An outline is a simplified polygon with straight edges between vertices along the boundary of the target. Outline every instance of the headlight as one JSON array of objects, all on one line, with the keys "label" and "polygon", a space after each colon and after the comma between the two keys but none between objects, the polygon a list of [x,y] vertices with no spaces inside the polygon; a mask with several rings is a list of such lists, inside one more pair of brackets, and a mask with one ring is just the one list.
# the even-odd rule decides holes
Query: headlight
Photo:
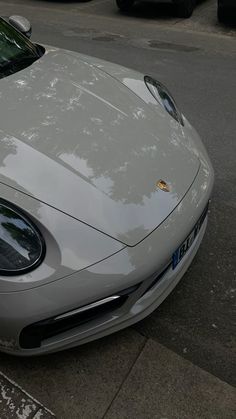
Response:
[{"label": "headlight", "polygon": [[169,92],[167,88],[158,81],[149,76],[145,76],[144,79],[146,85],[148,89],[152,95],[165,109],[175,120],[183,125],[184,125],[183,120],[182,114],[181,113],[178,109],[176,104],[175,101],[172,96]]},{"label": "headlight", "polygon": [[41,263],[45,254],[45,243],[39,231],[32,223],[29,219],[10,203],[1,200],[0,203],[0,275],[18,275],[29,271],[33,269]]}]

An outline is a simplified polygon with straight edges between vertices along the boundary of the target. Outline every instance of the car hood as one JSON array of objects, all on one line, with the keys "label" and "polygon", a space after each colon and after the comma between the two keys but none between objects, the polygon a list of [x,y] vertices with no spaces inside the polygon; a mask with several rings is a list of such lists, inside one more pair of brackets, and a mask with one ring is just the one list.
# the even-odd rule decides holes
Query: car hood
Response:
[{"label": "car hood", "polygon": [[[181,127],[161,108],[159,113],[155,112],[142,100],[116,79],[82,60],[79,54],[52,48],[39,60],[29,67],[13,75],[0,80],[0,181],[70,215],[100,231],[132,247],[153,231],[175,208],[189,189],[199,169],[199,159],[184,138]],[[164,192],[156,187],[156,182],[161,178],[170,186],[170,192]]]}]

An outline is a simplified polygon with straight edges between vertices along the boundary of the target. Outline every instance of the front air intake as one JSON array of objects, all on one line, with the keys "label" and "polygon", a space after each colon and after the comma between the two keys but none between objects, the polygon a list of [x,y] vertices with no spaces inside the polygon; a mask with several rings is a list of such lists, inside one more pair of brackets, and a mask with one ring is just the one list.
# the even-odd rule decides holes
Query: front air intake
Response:
[{"label": "front air intake", "polygon": [[52,318],[40,321],[26,327],[21,331],[19,341],[21,348],[26,349],[40,348],[42,341],[82,325],[88,322],[101,317],[118,309],[125,303],[128,298],[139,286],[139,284],[118,293],[120,294],[110,296],[101,300],[99,300],[87,305],[71,311],[63,313]]}]

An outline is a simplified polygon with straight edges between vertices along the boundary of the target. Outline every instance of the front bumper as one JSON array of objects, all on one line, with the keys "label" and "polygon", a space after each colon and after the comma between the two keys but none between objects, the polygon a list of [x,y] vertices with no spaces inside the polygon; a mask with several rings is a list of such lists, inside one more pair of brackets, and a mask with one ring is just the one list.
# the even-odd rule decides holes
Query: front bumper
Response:
[{"label": "front bumper", "polygon": [[[127,247],[105,260],[79,272],[57,281],[41,286],[23,291],[0,294],[0,349],[6,352],[21,355],[34,355],[52,352],[85,343],[104,336],[128,326],[140,320],[157,308],[177,284],[190,264],[198,249],[205,231],[207,222],[206,218],[197,237],[189,250],[174,271],[171,266],[166,271],[173,253],[188,235],[201,215],[210,197],[213,184],[213,172],[210,165],[202,163],[198,175],[190,189],[178,206],[162,224],[144,240],[134,247]],[[25,349],[20,346],[19,342],[20,334],[24,328],[37,322],[57,316],[120,292],[120,291],[140,284],[129,296],[121,306],[116,309],[101,315],[71,329],[42,340],[40,347]],[[153,286],[153,282],[164,269],[164,274]]]}]

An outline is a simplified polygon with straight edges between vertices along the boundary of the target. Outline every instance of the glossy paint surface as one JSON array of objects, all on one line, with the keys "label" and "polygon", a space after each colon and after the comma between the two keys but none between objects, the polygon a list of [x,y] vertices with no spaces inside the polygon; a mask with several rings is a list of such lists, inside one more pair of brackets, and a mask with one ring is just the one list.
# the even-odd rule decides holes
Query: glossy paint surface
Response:
[{"label": "glossy paint surface", "polygon": [[[46,253],[42,263],[34,270],[21,275],[7,276],[0,275],[0,293],[12,292],[16,292],[44,285],[48,283],[53,282],[82,270],[120,251],[125,246],[117,241],[105,235],[37,200],[23,193],[4,185],[0,185],[1,196],[9,202],[13,203],[24,211],[27,216],[38,228],[44,238],[46,246]],[[86,281],[83,286],[86,287]]]},{"label": "glossy paint surface", "polygon": [[[0,81],[0,113],[1,117],[0,132],[0,182],[37,199],[85,223],[125,244],[133,246],[142,240],[164,221],[182,199],[192,184],[199,170],[199,156],[193,143],[187,139],[181,126],[167,114],[163,108],[155,103],[142,80],[135,72],[121,81],[108,73],[109,68],[105,71],[77,54],[61,50],[49,48],[44,56],[28,68]],[[166,193],[156,188],[156,182],[161,178],[170,185],[170,192]],[[144,97],[140,98],[130,88],[132,83],[145,89]]]},{"label": "glossy paint surface", "polygon": [[[213,169],[199,136],[184,117],[184,127],[177,123],[155,100],[146,87],[141,74],[110,63],[66,51],[48,48],[46,55],[26,69],[0,81],[0,198],[19,206],[45,238],[46,254],[42,263],[34,271],[6,278],[0,275],[0,348],[7,352],[26,355],[51,352],[95,339],[127,326],[144,317],[156,308],[177,284],[195,255],[205,232],[207,218],[192,246],[175,270],[169,269],[155,287],[150,289],[153,280],[170,263],[172,255],[192,230],[209,201],[214,181]],[[69,312],[108,297],[137,284],[138,288],[121,309],[43,341],[40,349],[24,350],[19,346],[19,335],[23,328],[33,323]],[[168,183],[170,189],[168,193],[156,188],[156,182],[161,179]]]},{"label": "glossy paint surface", "polygon": [[[192,247],[175,270],[169,270],[161,281],[141,298],[142,293],[147,289],[157,274],[161,272],[170,260],[172,254],[183,241],[196,223],[209,199],[213,184],[213,174],[210,167],[208,172],[203,165],[194,183],[188,193],[168,219],[147,238],[135,247],[127,247],[116,254],[78,273],[74,273],[59,281],[24,291],[0,294],[0,345],[2,350],[13,353],[26,355],[49,352],[83,343],[98,338],[127,326],[144,317],[156,308],[171,291],[181,278],[196,253],[204,234],[207,220]],[[141,287],[122,309],[104,318],[97,319],[84,325],[52,338],[43,344],[41,348],[34,350],[22,350],[18,344],[18,336],[22,328],[37,321],[61,314],[117,293],[123,289],[138,283],[142,283]]]}]

